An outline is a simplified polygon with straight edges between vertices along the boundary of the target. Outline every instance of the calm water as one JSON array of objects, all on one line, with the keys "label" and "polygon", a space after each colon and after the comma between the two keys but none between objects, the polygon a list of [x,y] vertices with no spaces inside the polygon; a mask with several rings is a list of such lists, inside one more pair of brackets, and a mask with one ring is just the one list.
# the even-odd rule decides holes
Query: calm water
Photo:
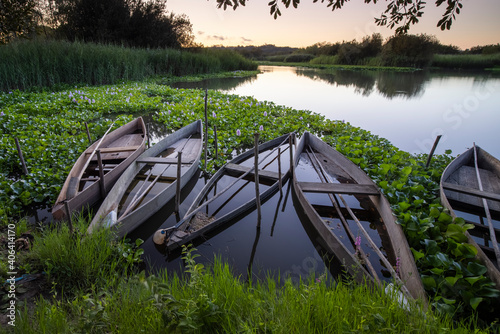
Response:
[{"label": "calm water", "polygon": [[262,101],[266,100],[297,109],[304,109],[321,114],[332,120],[343,120],[387,139],[399,148],[412,153],[428,153],[437,135],[443,135],[436,152],[441,153],[450,148],[454,156],[462,153],[474,142],[495,156],[500,158],[500,85],[500,74],[460,72],[427,72],[399,73],[391,72],[335,70],[330,72],[303,68],[268,66],[260,66],[263,73],[251,78],[220,80],[209,80],[202,83],[178,84],[177,87],[184,87],[217,89],[228,93],[254,97]]},{"label": "calm water", "polygon": [[[457,72],[447,73],[428,73],[424,72],[406,73],[337,70],[330,72],[299,68],[263,66],[260,74],[254,77],[210,80],[199,83],[179,83],[175,87],[217,89],[228,93],[254,97],[261,101],[265,100],[297,109],[307,109],[335,120],[343,120],[390,140],[395,146],[412,153],[428,153],[437,134],[443,135],[437,150],[439,154],[450,148],[456,156],[475,143],[500,158],[500,76],[488,73],[474,74]],[[283,195],[277,193],[262,205],[262,227],[257,231],[257,213],[253,211],[227,225],[204,242],[196,244],[200,256],[196,261],[210,264],[216,255],[231,265],[237,275],[247,278],[250,267],[252,276],[263,278],[268,273],[280,274],[280,278],[291,277],[295,282],[312,274],[318,277],[326,271],[320,246],[311,240],[319,239],[298,210],[289,182],[283,186]],[[152,235],[158,229],[175,225],[179,219],[173,212],[174,206],[173,200],[140,227],[131,237],[141,237],[144,241],[146,264],[149,270],[164,268],[170,271],[178,271],[183,265],[178,253],[168,255],[152,243]],[[184,214],[207,180],[198,173],[184,189],[180,215]],[[162,138],[168,131],[164,125],[151,123],[153,137]]]}]

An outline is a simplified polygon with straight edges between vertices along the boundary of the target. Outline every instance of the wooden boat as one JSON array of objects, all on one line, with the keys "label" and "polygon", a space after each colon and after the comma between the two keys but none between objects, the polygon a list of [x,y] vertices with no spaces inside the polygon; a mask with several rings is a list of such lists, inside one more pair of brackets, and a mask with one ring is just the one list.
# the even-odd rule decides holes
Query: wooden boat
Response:
[{"label": "wooden boat", "polygon": [[[181,221],[174,226],[167,229],[163,229],[156,232],[153,239],[155,243],[166,245],[167,250],[171,251],[197,238],[206,237],[208,233],[221,226],[236,217],[255,208],[257,204],[256,198],[255,167],[255,159],[254,148],[239,155],[219,169],[210,179],[195,199]],[[291,134],[286,134],[258,146],[258,169],[260,201],[264,201],[277,191],[282,183],[286,181],[289,176],[290,154],[286,154],[290,147]]]},{"label": "wooden boat", "polygon": [[379,285],[385,280],[394,280],[402,286],[403,292],[407,297],[420,299],[426,304],[425,291],[412,254],[402,229],[396,222],[389,203],[372,180],[357,166],[336,150],[310,133],[305,132],[298,145],[294,159],[293,176],[293,186],[300,208],[317,232],[318,242],[334,259],[333,263],[343,263],[343,270],[359,282],[367,282]]},{"label": "wooden boat", "polygon": [[478,252],[476,257],[487,267],[489,276],[500,291],[500,254],[498,241],[500,237],[500,161],[481,148],[475,145],[453,160],[446,168],[443,173],[440,184],[441,203],[448,209],[453,217],[461,217],[475,227],[466,233],[469,243],[476,247]]},{"label": "wooden boat", "polygon": [[[76,161],[69,174],[52,209],[52,215],[55,220],[59,220],[65,218],[67,213],[65,206],[65,202],[69,207],[70,212],[82,210],[85,206],[92,206],[104,197],[118,179],[125,169],[145,150],[146,134],[146,128],[142,116],[128,123],[109,133],[108,132],[99,140],[95,142],[86,149]],[[100,158],[102,162],[102,169],[103,175],[101,179],[100,175],[100,170],[98,160],[99,155],[98,150],[100,153]]]},{"label": "wooden boat", "polygon": [[[202,121],[198,120],[174,132],[147,150],[136,159],[122,175],[111,190],[94,217],[88,229],[89,233],[102,226],[115,229],[118,237],[123,236],[136,228],[161,208],[169,201],[175,197],[195,173],[198,168],[202,150],[203,139],[202,130]],[[181,163],[177,164],[181,158]]]}]

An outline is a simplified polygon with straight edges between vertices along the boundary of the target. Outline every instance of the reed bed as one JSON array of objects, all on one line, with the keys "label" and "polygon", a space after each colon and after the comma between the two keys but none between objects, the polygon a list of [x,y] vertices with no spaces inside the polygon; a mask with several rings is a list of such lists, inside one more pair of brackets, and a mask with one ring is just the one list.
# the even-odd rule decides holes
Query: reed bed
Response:
[{"label": "reed bed", "polygon": [[0,90],[7,91],[16,89],[25,90],[35,87],[52,87],[57,85],[78,83],[92,85],[112,84],[124,81],[142,80],[154,76],[177,76],[240,70],[255,70],[257,65],[237,53],[226,50],[206,50],[188,51],[172,49],[136,49],[110,45],[101,45],[89,43],[36,39],[29,41],[20,41],[0,46]]},{"label": "reed bed", "polygon": [[434,67],[454,69],[460,69],[481,70],[500,66],[500,53],[495,54],[487,55],[477,55],[473,54],[465,55],[435,55],[430,66]]}]

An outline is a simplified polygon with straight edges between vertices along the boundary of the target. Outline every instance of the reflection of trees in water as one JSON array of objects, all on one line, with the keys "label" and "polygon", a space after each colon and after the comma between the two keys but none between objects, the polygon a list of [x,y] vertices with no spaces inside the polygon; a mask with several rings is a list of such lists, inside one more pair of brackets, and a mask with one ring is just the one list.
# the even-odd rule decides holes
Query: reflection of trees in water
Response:
[{"label": "reflection of trees in water", "polygon": [[165,124],[154,120],[153,117],[153,113],[145,115],[142,115],[143,119],[147,126],[151,140],[152,143],[156,143],[158,142],[162,139],[169,134],[173,132],[173,130],[169,128],[168,124]]},{"label": "reflection of trees in water", "polygon": [[297,68],[296,73],[299,76],[304,76],[312,79],[313,80],[319,80],[324,81],[330,84],[349,87],[355,86],[355,92],[362,95],[367,96],[371,94],[375,85],[375,78],[370,72],[364,71],[335,70],[316,70]]},{"label": "reflection of trees in water", "polygon": [[424,91],[424,83],[429,79],[429,75],[425,71],[405,72],[400,72],[385,71],[381,72],[377,72],[377,90],[385,97],[390,99],[394,97],[403,97],[410,98],[422,95]]},{"label": "reflection of trees in water", "polygon": [[429,79],[427,72],[420,71],[414,72],[373,71],[369,70],[355,70],[333,69],[323,70],[297,69],[296,74],[314,79],[324,81],[330,84],[349,87],[354,87],[356,93],[365,96],[370,95],[375,89],[386,98],[403,97],[409,98],[418,96],[422,94],[425,81]]},{"label": "reflection of trees in water", "polygon": [[194,82],[179,82],[170,84],[170,86],[174,88],[191,89],[203,89],[226,90],[230,90],[247,83],[251,83],[257,79],[257,74],[249,77],[220,78],[208,79],[203,80]]}]

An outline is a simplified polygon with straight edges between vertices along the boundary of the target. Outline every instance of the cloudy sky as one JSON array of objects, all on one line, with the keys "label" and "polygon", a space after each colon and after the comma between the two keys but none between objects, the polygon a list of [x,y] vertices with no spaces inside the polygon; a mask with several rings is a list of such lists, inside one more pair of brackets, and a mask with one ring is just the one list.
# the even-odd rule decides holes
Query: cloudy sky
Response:
[{"label": "cloudy sky", "polygon": [[[248,0],[246,7],[240,7],[235,11],[231,9],[218,9],[216,0],[168,0],[167,7],[169,11],[178,14],[186,14],[192,24],[196,42],[205,46],[220,45],[230,46],[274,44],[278,46],[304,47],[320,42],[338,42],[356,39],[360,41],[364,36],[380,33],[386,38],[394,32],[386,27],[378,27],[374,22],[374,17],[379,17],[387,5],[387,1],[379,1],[375,4],[364,4],[364,0],[351,0],[340,10],[333,12],[320,1],[314,4],[312,0],[303,0],[297,9],[281,6],[282,16],[275,20],[269,13],[268,0]],[[436,8],[434,0],[428,0],[424,15],[418,24],[411,29],[410,33],[417,34],[423,33],[436,36],[444,44],[452,44],[464,49],[479,45],[496,44],[500,42],[500,0],[464,0],[462,12],[452,26],[452,30],[442,32],[436,25],[445,10],[445,4]]]}]

